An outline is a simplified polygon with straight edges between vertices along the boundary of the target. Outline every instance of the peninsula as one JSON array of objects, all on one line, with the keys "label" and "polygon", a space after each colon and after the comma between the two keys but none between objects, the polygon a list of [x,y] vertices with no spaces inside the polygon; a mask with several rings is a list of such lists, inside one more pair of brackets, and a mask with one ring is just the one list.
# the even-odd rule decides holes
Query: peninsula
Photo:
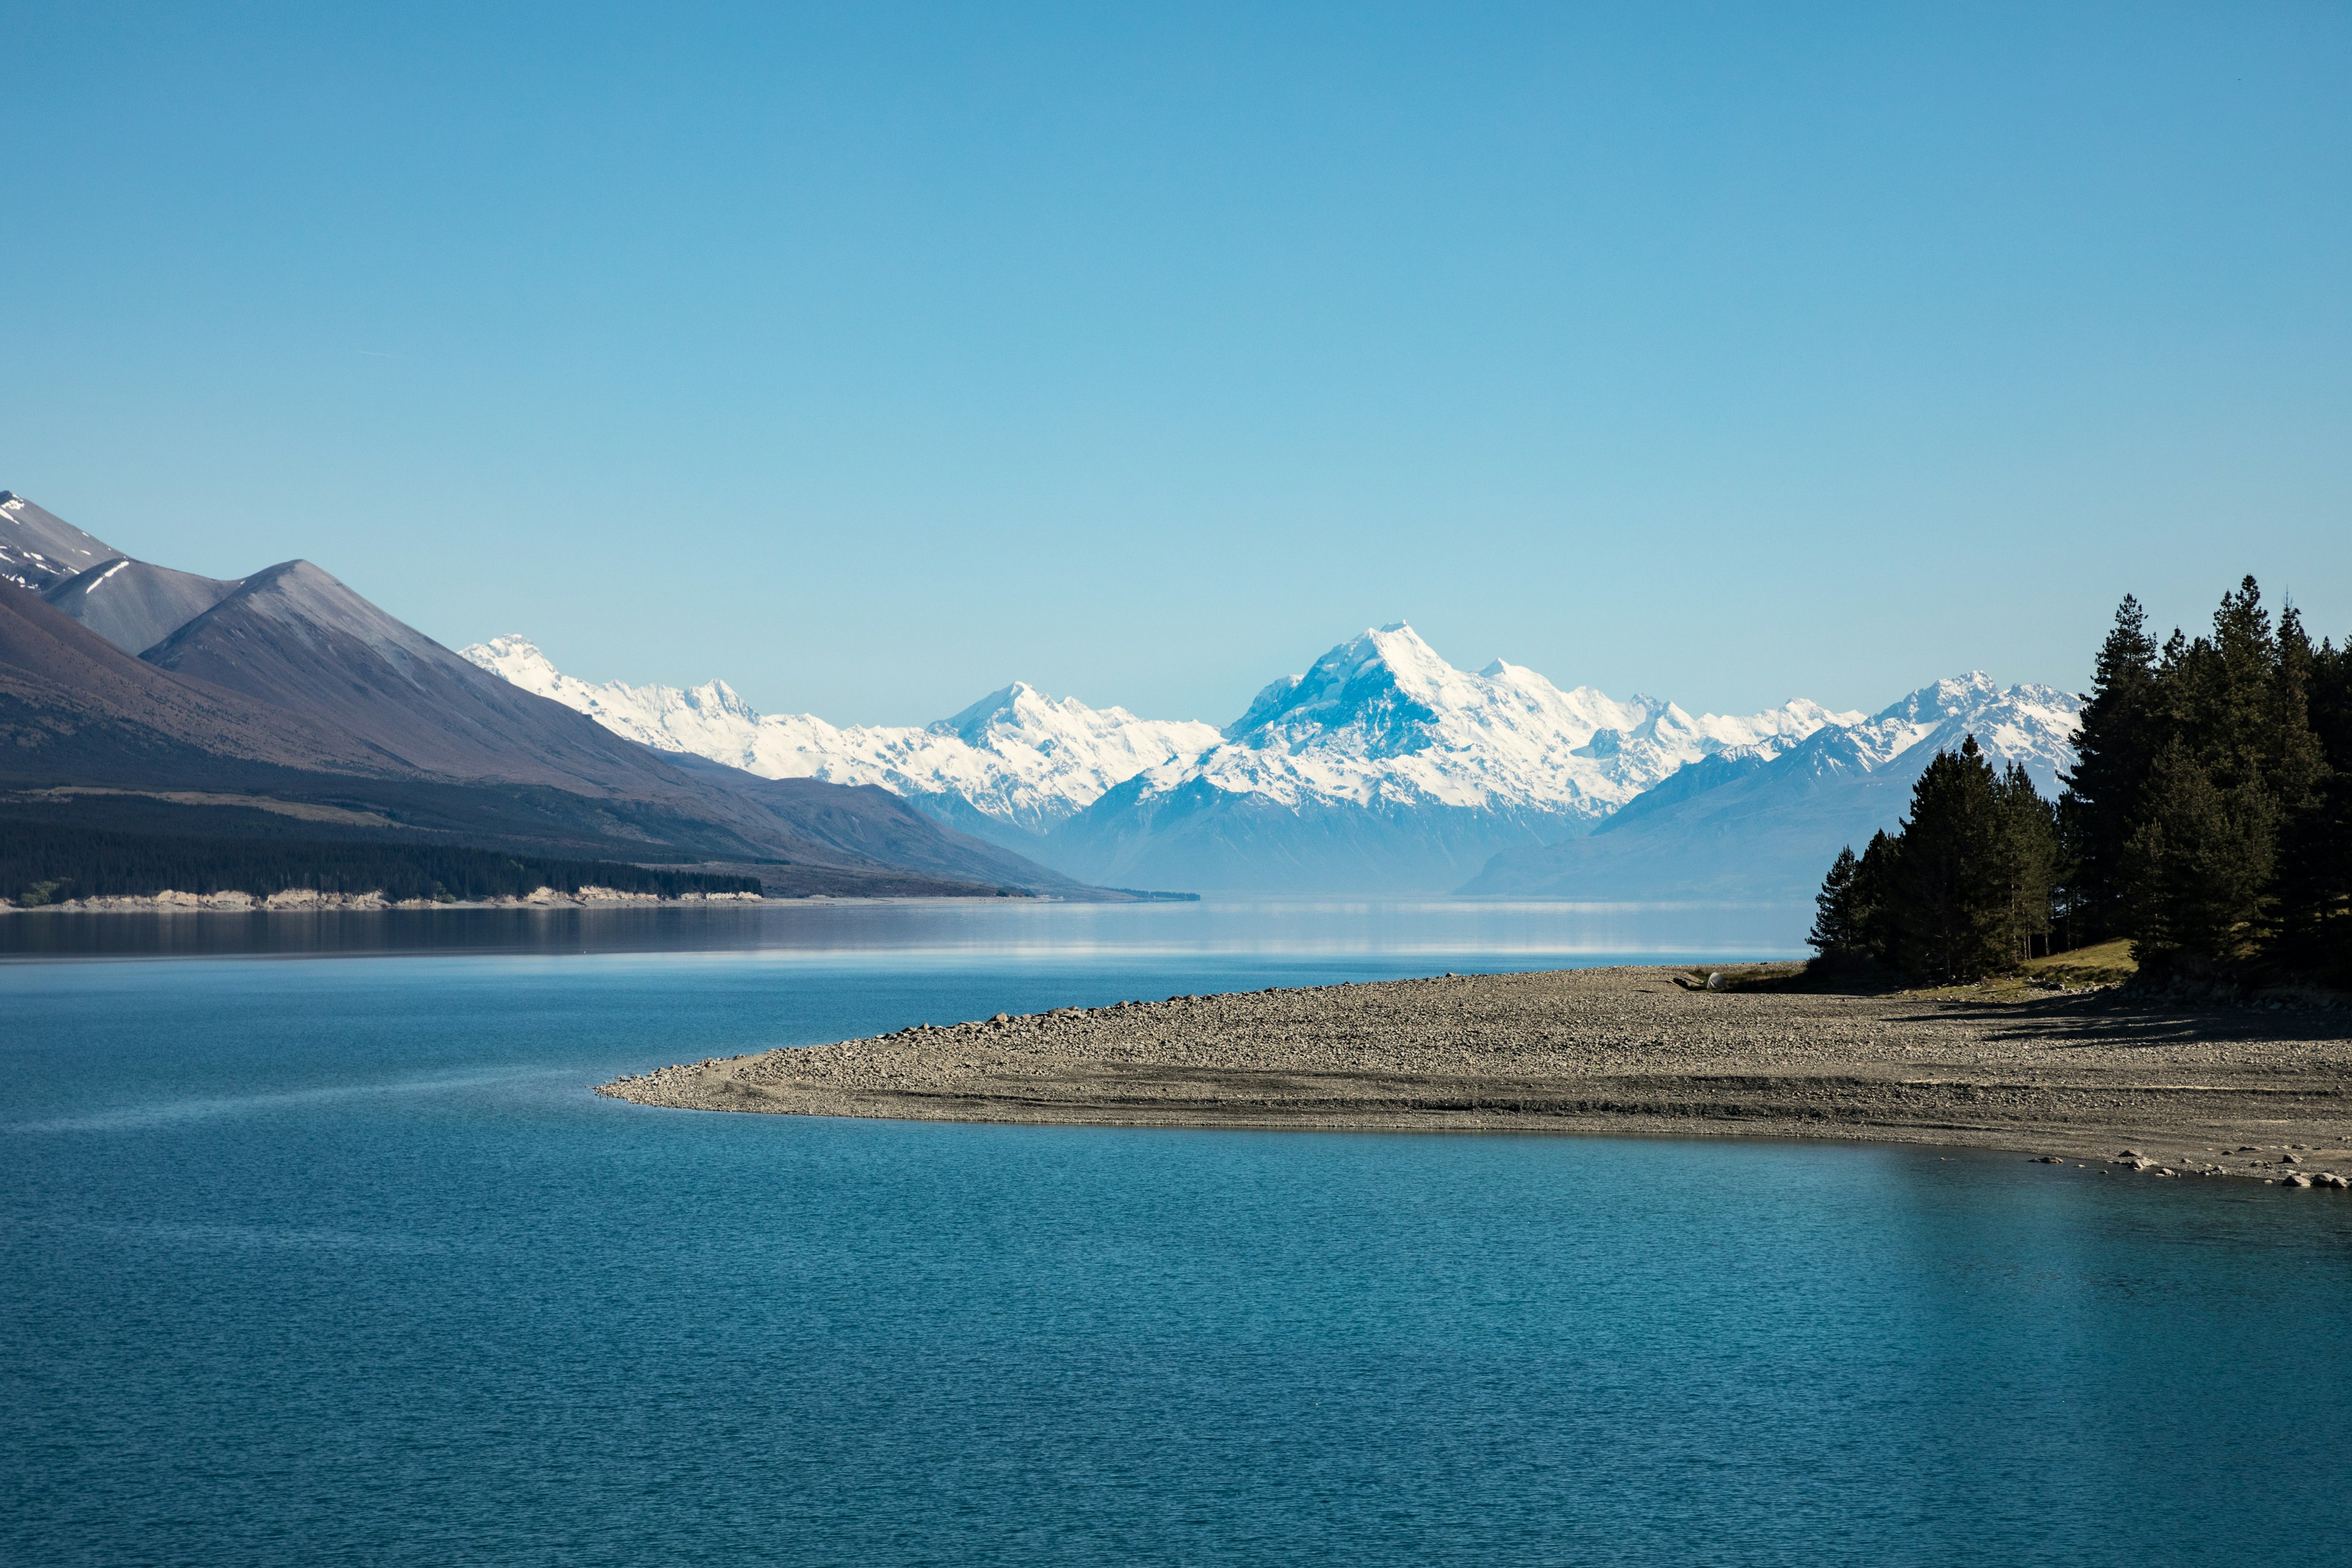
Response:
[{"label": "peninsula", "polygon": [[2334,1006],[2193,1007],[2102,987],[2042,990],[2019,999],[1739,988],[1710,990],[1692,970],[1624,967],[1461,976],[1195,996],[903,1029],[883,1037],[672,1066],[604,1085],[598,1092],[650,1107],[1002,1122],[1284,1129],[1464,1130],[1866,1140],[2000,1148],[2172,1173],[2252,1175],[2299,1184],[2352,1174],[2352,1016]]}]

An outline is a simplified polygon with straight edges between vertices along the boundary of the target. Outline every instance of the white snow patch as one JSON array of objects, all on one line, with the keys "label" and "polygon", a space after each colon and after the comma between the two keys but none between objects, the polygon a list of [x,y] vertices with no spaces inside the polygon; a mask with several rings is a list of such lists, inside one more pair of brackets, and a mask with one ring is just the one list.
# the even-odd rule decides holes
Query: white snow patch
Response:
[{"label": "white snow patch", "polygon": [[1094,710],[1073,699],[1055,699],[1017,681],[950,719],[924,727],[835,726],[811,714],[760,715],[722,680],[692,689],[583,681],[559,672],[541,651],[520,636],[505,636],[461,650],[464,658],[518,686],[583,712],[616,732],[656,748],[700,755],[770,778],[809,777],[841,784],[879,785],[904,795],[955,795],[986,816],[1040,834],[1139,772],[1197,754],[1218,742],[1218,731],[1208,723],[1142,720],[1118,707]]},{"label": "white snow patch", "polygon": [[1865,718],[1799,700],[1752,716],[1692,715],[1673,703],[1641,696],[1622,702],[1587,686],[1563,691],[1535,671],[1498,660],[1475,675],[1452,667],[1403,622],[1370,630],[1328,652],[1307,674],[1275,680],[1223,732],[1206,723],[1142,720],[1120,708],[1095,710],[1016,682],[950,719],[921,728],[835,726],[813,715],[758,715],[721,681],[693,689],[586,683],[562,674],[528,640],[509,635],[462,650],[477,665],[649,745],[712,758],[764,775],[879,785],[907,795],[954,795],[991,818],[1043,833],[1125,782],[1140,777],[1145,799],[1194,782],[1297,807],[1310,803],[1538,809],[1575,821],[1598,820],[1696,758],[1736,749],[1774,756],[1827,726],[1861,724]]}]

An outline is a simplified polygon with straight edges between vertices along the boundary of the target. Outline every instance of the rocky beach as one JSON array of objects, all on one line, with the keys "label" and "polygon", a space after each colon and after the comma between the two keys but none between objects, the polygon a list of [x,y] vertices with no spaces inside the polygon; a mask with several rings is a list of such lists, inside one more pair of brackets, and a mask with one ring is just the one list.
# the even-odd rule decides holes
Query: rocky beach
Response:
[{"label": "rocky beach", "polygon": [[1623,967],[1460,976],[1172,998],[906,1028],[883,1037],[682,1064],[604,1084],[599,1093],[654,1107],[813,1115],[1089,1125],[1488,1131],[1860,1140],[1985,1147],[2161,1176],[2236,1175],[2298,1185],[2352,1185],[2352,1013],[2322,1004],[2194,1004],[2105,987],[2055,988],[2008,996],[1774,989],[1774,975],[1709,990],[1703,970]]}]

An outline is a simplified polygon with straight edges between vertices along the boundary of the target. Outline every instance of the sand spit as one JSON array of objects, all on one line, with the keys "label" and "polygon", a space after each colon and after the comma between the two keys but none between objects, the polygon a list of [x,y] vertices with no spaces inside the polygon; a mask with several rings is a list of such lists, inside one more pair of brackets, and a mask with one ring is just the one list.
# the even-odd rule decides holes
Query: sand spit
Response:
[{"label": "sand spit", "polygon": [[2324,1007],[2216,1008],[2090,989],[2006,1001],[1692,988],[1689,971],[1633,967],[1443,978],[1199,996],[907,1029],[885,1037],[674,1066],[603,1086],[598,1092],[653,1107],[1001,1122],[1246,1128],[1445,1130],[1827,1138],[1993,1147],[2160,1175],[2247,1174],[2294,1184],[2352,1185],[2352,1013]]}]

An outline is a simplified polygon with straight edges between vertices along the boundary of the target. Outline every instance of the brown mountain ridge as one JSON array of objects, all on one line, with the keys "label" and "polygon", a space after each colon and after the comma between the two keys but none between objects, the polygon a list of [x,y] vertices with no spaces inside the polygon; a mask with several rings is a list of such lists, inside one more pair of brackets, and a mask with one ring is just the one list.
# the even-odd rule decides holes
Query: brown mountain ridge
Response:
[{"label": "brown mountain ridge", "polygon": [[[1010,852],[940,825],[884,790],[803,780],[775,781],[638,745],[566,707],[503,682],[386,613],[311,563],[290,561],[230,584],[138,563],[16,496],[0,491],[0,544],[22,534],[16,570],[0,587],[0,814],[55,818],[69,799],[74,819],[94,823],[162,799],[231,835],[258,821],[255,801],[387,822],[386,832],[549,853],[671,864],[713,862],[755,867],[772,891],[1023,892],[1086,896],[1092,891]],[[156,634],[137,657],[102,633],[128,641]]]}]

